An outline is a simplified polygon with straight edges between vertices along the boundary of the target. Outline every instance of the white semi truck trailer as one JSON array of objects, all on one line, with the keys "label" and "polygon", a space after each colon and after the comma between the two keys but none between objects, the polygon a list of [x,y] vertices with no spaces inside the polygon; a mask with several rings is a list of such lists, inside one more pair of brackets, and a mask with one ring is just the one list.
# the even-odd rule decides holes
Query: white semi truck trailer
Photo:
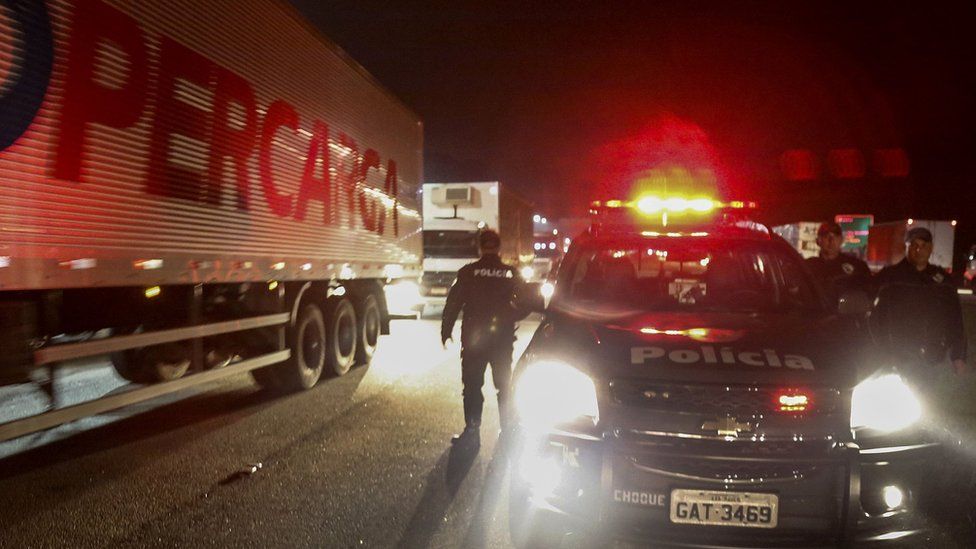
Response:
[{"label": "white semi truck trailer", "polygon": [[420,120],[334,44],[315,31],[287,3],[270,0],[176,0],[158,3],[129,0],[42,0],[4,4],[0,24],[0,281],[0,376],[6,384],[36,380],[65,361],[97,355],[109,355],[119,375],[136,383],[130,391],[0,425],[0,441],[228,375],[250,372],[259,384],[287,390],[310,389],[323,374],[340,375],[357,363],[367,363],[389,324],[383,287],[391,279],[421,276],[421,217],[414,197],[422,176],[422,128]]}]

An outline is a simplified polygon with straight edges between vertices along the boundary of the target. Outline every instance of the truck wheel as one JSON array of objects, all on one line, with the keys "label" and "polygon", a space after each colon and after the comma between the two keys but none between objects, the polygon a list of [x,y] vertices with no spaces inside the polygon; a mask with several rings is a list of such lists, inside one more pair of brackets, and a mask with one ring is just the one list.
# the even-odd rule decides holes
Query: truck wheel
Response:
[{"label": "truck wheel", "polygon": [[147,383],[171,381],[182,378],[188,372],[190,364],[189,351],[188,346],[177,343],[171,343],[155,346],[112,353],[111,361],[117,374],[128,381],[136,383]]},{"label": "truck wheel", "polygon": [[329,373],[336,376],[344,375],[355,364],[357,352],[358,328],[355,310],[352,304],[347,298],[329,299],[329,335],[327,359],[329,367]]},{"label": "truck wheel", "polygon": [[308,304],[301,308],[296,323],[289,336],[292,357],[288,362],[284,363],[282,384],[284,388],[293,390],[310,389],[315,385],[321,376],[325,365],[327,344],[326,327],[322,312],[316,305]]},{"label": "truck wheel", "polygon": [[291,356],[287,361],[251,371],[252,378],[263,388],[277,392],[290,392],[309,389],[315,386],[321,376],[325,366],[327,348],[326,323],[320,307],[312,304],[305,304],[299,309],[294,326],[288,329],[286,337]]},{"label": "truck wheel", "polygon": [[136,365],[138,360],[133,350],[127,350],[118,352],[111,353],[110,358],[113,367],[118,376],[127,381],[134,383],[142,383],[146,381],[143,376],[139,375],[139,370]]},{"label": "truck wheel", "polygon": [[369,364],[376,350],[380,331],[380,311],[376,297],[372,294],[367,294],[362,302],[358,312],[357,310],[359,323],[357,332],[358,338],[355,363],[363,365]]},{"label": "truck wheel", "polygon": [[182,378],[188,371],[191,363],[188,344],[171,343],[147,348],[146,363],[150,375],[154,381],[171,381]]}]

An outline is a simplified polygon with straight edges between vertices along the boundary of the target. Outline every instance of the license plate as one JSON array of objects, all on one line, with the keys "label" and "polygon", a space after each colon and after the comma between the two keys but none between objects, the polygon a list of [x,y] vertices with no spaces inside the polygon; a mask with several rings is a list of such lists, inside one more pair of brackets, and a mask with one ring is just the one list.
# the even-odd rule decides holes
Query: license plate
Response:
[{"label": "license plate", "polygon": [[433,295],[440,296],[447,295],[448,291],[448,289],[443,287],[432,287],[430,290],[430,294]]},{"label": "license plate", "polygon": [[778,496],[774,494],[676,489],[671,491],[670,506],[670,520],[674,523],[707,525],[714,526],[730,526],[764,528],[776,528],[778,518]]}]

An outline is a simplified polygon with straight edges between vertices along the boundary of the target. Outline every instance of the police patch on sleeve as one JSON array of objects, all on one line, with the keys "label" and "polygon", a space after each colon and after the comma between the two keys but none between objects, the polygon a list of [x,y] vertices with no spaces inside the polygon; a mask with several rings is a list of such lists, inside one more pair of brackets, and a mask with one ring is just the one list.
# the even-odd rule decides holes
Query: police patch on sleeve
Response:
[{"label": "police patch on sleeve", "polygon": [[846,262],[841,265],[843,272],[847,275],[852,275],[855,269],[853,264]]}]

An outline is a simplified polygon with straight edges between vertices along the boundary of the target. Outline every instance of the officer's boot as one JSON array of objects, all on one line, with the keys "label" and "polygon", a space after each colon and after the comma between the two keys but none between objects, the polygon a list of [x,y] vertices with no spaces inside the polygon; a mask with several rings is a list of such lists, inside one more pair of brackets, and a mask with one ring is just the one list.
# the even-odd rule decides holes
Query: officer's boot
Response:
[{"label": "officer's boot", "polygon": [[465,419],[466,425],[462,433],[455,435],[452,439],[452,444],[457,445],[463,445],[467,447],[476,447],[480,446],[481,402],[474,402],[474,399],[465,399],[464,405]]}]

